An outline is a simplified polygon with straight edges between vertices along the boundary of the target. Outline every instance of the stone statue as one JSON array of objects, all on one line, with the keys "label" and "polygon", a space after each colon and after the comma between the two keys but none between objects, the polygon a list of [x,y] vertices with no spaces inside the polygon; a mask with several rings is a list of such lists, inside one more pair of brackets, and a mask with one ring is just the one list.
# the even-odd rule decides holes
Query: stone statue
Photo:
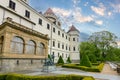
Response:
[{"label": "stone statue", "polygon": [[50,66],[54,65],[54,55],[50,55],[50,58],[46,59],[45,60],[44,66]]}]

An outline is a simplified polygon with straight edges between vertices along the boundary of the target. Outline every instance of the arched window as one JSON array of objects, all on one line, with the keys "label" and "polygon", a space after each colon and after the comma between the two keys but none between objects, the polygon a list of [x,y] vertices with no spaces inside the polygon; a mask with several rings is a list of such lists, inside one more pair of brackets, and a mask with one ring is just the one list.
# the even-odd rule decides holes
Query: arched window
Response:
[{"label": "arched window", "polygon": [[29,54],[35,54],[35,42],[31,40],[29,41],[28,42],[26,48],[26,53]]},{"label": "arched window", "polygon": [[43,43],[40,43],[38,47],[39,47],[38,50],[38,52],[40,55],[44,55],[45,51],[45,47]]},{"label": "arched window", "polygon": [[13,38],[11,42],[11,53],[17,53],[22,54],[23,53],[24,43],[23,39],[17,36],[13,37]]}]

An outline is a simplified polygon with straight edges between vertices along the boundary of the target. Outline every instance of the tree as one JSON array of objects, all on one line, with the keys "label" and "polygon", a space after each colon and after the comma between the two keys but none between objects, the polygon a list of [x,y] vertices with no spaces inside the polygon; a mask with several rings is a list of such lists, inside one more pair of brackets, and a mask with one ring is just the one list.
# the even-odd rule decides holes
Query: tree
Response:
[{"label": "tree", "polygon": [[94,33],[90,36],[88,41],[94,43],[96,47],[100,49],[101,50],[101,54],[103,58],[105,58],[107,54],[108,49],[109,51],[110,46],[116,46],[116,42],[115,41],[117,37],[115,36],[116,35],[107,31],[102,31],[100,32],[96,32]]},{"label": "tree", "polygon": [[60,56],[58,60],[57,64],[64,64],[63,58]]},{"label": "tree", "polygon": [[88,54],[88,55],[90,62],[95,63],[97,62],[96,56],[93,54]]},{"label": "tree", "polygon": [[81,42],[80,47],[80,49],[81,59],[83,54],[90,55],[88,54],[93,54],[97,57],[101,56],[99,55],[100,51],[96,46],[95,48],[95,44],[90,42]]},{"label": "tree", "polygon": [[70,56],[68,57],[66,62],[68,63],[72,63],[71,62]]},{"label": "tree", "polygon": [[92,65],[87,55],[85,54],[83,54],[82,59],[80,61],[80,65],[82,66],[91,67]]}]

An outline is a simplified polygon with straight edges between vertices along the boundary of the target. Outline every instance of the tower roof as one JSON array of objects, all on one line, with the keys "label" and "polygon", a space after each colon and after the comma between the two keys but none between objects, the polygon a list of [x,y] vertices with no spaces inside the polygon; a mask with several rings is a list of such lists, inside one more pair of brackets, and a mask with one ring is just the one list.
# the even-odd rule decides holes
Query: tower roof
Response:
[{"label": "tower roof", "polygon": [[50,8],[48,8],[46,12],[43,14],[49,14],[52,15],[50,14],[55,15],[52,9]]},{"label": "tower roof", "polygon": [[72,25],[69,30],[68,33],[72,31],[78,31],[79,33],[79,30],[74,27],[76,26]]}]

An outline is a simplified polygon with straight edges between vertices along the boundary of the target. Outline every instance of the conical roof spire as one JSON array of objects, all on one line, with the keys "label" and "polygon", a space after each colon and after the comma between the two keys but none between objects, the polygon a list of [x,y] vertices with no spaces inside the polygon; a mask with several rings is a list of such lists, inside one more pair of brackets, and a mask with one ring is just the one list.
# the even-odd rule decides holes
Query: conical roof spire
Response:
[{"label": "conical roof spire", "polygon": [[78,31],[78,32],[80,31],[76,29],[74,25],[72,25],[69,30],[68,33],[72,31]]},{"label": "conical roof spire", "polygon": [[49,14],[52,15],[50,14],[55,15],[52,9],[50,8],[48,8],[46,12],[43,14]]}]

